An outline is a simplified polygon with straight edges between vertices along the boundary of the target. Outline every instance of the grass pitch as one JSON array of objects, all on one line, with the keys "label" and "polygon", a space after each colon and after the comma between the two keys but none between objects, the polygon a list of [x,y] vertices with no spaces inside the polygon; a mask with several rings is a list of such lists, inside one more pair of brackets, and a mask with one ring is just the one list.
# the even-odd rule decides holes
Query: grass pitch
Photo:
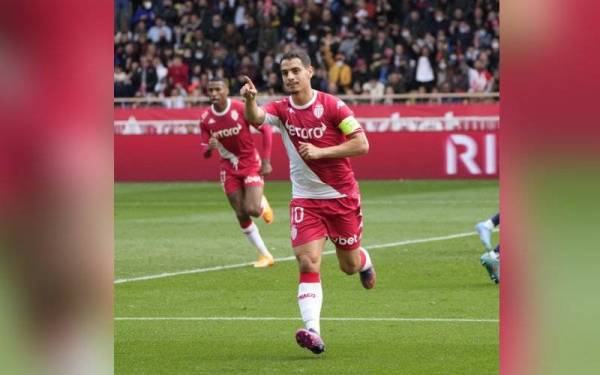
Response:
[{"label": "grass pitch", "polygon": [[[324,298],[321,328],[327,351],[319,357],[298,347],[294,339],[295,330],[302,326],[296,301],[298,273],[295,261],[285,260],[268,269],[256,269],[241,265],[256,259],[255,251],[243,236],[219,185],[215,183],[140,183],[115,185],[115,372],[119,374],[476,374],[498,374],[498,288],[489,279],[479,260],[483,248],[473,230],[474,224],[498,211],[498,185],[496,181],[361,181],[364,220],[363,245],[369,248],[378,273],[378,285],[368,292],[362,288],[357,276],[347,276],[339,271],[335,255],[324,255],[322,267]],[[269,226],[257,221],[266,244],[278,259],[292,256],[289,237],[289,213],[290,184],[283,182],[267,182],[266,193],[276,213],[276,222]],[[325,250],[334,249],[329,241]]]}]

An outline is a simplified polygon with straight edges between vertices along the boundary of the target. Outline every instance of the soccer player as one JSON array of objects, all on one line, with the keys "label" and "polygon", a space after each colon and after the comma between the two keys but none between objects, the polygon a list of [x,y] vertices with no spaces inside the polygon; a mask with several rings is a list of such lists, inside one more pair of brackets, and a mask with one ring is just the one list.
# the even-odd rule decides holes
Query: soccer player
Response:
[{"label": "soccer player", "polygon": [[292,50],[282,55],[280,67],[285,89],[292,95],[268,104],[262,108],[256,104],[257,89],[249,78],[245,77],[246,83],[240,90],[245,99],[245,114],[249,122],[259,124],[267,123],[279,127],[290,162],[290,176],[292,183],[292,199],[290,203],[290,222],[292,247],[299,265],[300,277],[297,298],[305,328],[296,331],[296,339],[299,345],[318,355],[326,349],[320,335],[320,315],[323,298],[320,276],[321,255],[327,237],[334,243],[341,270],[349,275],[359,273],[363,288],[370,289],[375,286],[376,276],[369,254],[361,245],[362,219],[359,188],[350,165],[349,157],[366,154],[370,145],[360,125],[344,102],[334,96],[312,89],[310,81],[314,73],[309,56],[302,50]]},{"label": "soccer player", "polygon": [[272,138],[272,130],[269,125],[257,126],[263,137],[262,161],[253,141],[250,130],[250,125],[244,117],[244,102],[228,99],[229,89],[222,78],[212,78],[208,85],[208,91],[211,102],[210,108],[204,111],[201,116],[200,126],[204,157],[210,157],[213,150],[217,149],[221,157],[220,166],[220,180],[226,195],[235,213],[243,232],[251,243],[259,252],[258,261],[254,262],[254,267],[261,268],[274,265],[274,259],[262,240],[258,227],[253,222],[251,217],[262,217],[267,224],[272,223],[274,218],[273,211],[263,193],[264,181],[262,176],[266,176],[272,172],[270,161]]},{"label": "soccer player", "polygon": [[491,238],[492,230],[496,227],[500,225],[500,216],[499,213],[485,221],[478,223],[475,227],[485,248],[486,252],[480,258],[481,263],[487,270],[491,280],[498,284],[500,280],[499,268],[500,266],[500,243],[492,251]]}]

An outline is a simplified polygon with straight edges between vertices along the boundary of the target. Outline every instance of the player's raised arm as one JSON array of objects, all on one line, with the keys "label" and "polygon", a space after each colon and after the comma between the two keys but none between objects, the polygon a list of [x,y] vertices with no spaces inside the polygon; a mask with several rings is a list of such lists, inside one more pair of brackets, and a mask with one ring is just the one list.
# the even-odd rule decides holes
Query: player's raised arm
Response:
[{"label": "player's raised arm", "polygon": [[241,96],[243,96],[245,100],[245,109],[244,113],[247,120],[254,124],[260,124],[264,123],[265,119],[265,111],[257,105],[256,100],[257,90],[251,80],[248,76],[243,76],[244,81],[246,82],[240,91]]}]

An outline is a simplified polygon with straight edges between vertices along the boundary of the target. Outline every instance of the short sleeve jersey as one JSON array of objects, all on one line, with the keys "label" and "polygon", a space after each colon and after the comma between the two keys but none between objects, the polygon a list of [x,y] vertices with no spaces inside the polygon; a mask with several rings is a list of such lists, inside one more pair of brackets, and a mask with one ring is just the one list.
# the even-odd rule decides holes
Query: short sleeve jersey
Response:
[{"label": "short sleeve jersey", "polygon": [[253,140],[250,130],[250,126],[244,117],[244,103],[240,101],[228,99],[227,106],[223,112],[217,112],[212,105],[202,113],[200,123],[202,144],[207,144],[211,136],[216,138],[219,143],[218,148],[221,158],[221,168],[231,172],[242,174],[246,171],[251,171],[260,167],[260,157]]},{"label": "short sleeve jersey", "polygon": [[301,157],[298,151],[301,142],[307,142],[321,148],[335,146],[345,142],[347,136],[362,131],[361,127],[353,117],[353,113],[342,100],[325,93],[313,89],[313,98],[303,106],[296,105],[290,97],[272,102],[263,107],[266,113],[265,122],[279,128],[282,134],[283,142],[290,160],[290,174],[293,198],[330,199],[348,197],[357,197],[359,193],[358,185],[355,179],[349,158],[305,160]]}]

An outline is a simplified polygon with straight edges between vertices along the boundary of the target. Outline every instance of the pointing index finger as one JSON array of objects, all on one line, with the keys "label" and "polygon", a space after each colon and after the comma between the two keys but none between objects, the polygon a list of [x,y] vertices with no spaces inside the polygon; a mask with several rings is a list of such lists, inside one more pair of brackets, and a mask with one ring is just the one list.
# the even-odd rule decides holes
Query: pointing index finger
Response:
[{"label": "pointing index finger", "polygon": [[247,84],[253,89],[255,88],[253,83],[251,79],[247,76],[246,75],[242,75],[242,77],[246,83]]}]

